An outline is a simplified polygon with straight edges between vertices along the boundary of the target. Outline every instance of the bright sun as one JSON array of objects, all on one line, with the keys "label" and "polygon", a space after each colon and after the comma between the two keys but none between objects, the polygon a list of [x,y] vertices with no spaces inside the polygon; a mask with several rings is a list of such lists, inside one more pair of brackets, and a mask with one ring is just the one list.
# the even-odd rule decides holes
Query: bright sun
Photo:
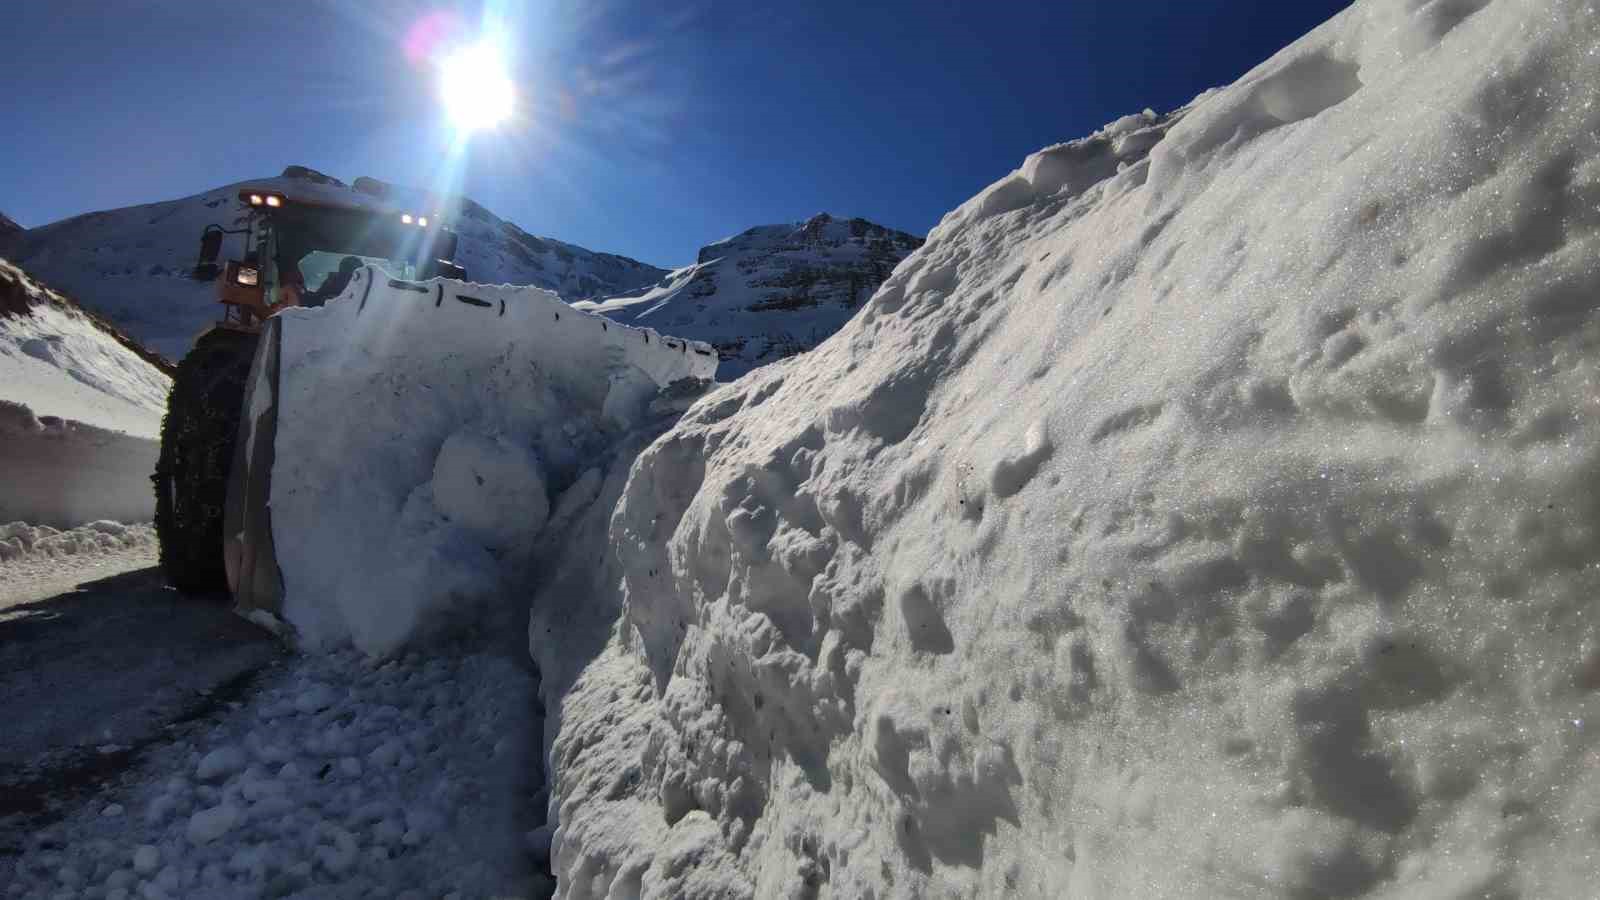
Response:
[{"label": "bright sun", "polygon": [[454,52],[440,63],[440,90],[446,111],[457,128],[467,132],[494,127],[513,112],[515,92],[502,56],[496,48],[486,42]]}]

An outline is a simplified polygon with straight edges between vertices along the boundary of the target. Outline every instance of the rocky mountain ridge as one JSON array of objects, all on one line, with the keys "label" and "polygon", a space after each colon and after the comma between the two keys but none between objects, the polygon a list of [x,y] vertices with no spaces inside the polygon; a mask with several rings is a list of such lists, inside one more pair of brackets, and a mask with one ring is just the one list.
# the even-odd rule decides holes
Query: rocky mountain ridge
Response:
[{"label": "rocky mountain ridge", "polygon": [[757,366],[811,349],[843,325],[891,274],[900,261],[923,244],[921,238],[858,218],[840,219],[823,212],[803,222],[759,226],[701,248],[695,264],[676,270],[648,289],[576,305],[629,324],[646,325],[676,335],[706,341],[716,346],[723,360],[719,378],[734,378]]}]

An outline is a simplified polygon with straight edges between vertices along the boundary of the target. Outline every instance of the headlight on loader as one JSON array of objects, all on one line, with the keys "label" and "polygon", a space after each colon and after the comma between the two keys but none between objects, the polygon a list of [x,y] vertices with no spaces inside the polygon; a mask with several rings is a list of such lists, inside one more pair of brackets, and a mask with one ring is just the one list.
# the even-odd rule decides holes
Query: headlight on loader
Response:
[{"label": "headlight on loader", "polygon": [[241,285],[248,286],[254,286],[258,285],[259,276],[258,269],[254,268],[241,266],[237,269],[236,276],[236,282]]}]

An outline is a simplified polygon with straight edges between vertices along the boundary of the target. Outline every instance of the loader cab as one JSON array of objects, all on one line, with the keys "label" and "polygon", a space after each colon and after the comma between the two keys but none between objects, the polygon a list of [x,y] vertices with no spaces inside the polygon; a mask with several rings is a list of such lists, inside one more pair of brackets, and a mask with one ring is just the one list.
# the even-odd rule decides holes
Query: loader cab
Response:
[{"label": "loader cab", "polygon": [[[453,262],[457,245],[457,233],[422,214],[291,198],[278,192],[246,188],[238,195],[246,211],[244,227],[230,231],[210,225],[203,234],[196,276],[205,271],[218,278],[218,293],[225,312],[219,327],[255,332],[263,320],[284,307],[320,304],[338,293],[354,264],[375,266],[395,279],[420,280],[438,276],[462,279],[466,273]],[[216,266],[224,233],[245,234],[244,257]]]}]

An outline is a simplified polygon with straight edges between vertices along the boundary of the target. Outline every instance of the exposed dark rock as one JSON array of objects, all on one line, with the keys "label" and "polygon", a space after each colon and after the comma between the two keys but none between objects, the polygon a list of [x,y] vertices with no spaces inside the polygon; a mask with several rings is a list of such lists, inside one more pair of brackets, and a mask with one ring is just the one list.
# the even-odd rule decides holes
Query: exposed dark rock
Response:
[{"label": "exposed dark rock", "polygon": [[725,363],[718,376],[727,379],[762,364],[811,349],[843,325],[877,290],[903,258],[921,246],[923,239],[857,218],[841,220],[824,213],[798,223],[757,227],[700,249],[696,265],[673,273],[651,289],[600,301],[596,310],[619,320],[714,344]]},{"label": "exposed dark rock", "polygon": [[320,184],[343,187],[344,183],[337,179],[305,166],[295,165],[285,167],[281,177],[309,181]]}]

